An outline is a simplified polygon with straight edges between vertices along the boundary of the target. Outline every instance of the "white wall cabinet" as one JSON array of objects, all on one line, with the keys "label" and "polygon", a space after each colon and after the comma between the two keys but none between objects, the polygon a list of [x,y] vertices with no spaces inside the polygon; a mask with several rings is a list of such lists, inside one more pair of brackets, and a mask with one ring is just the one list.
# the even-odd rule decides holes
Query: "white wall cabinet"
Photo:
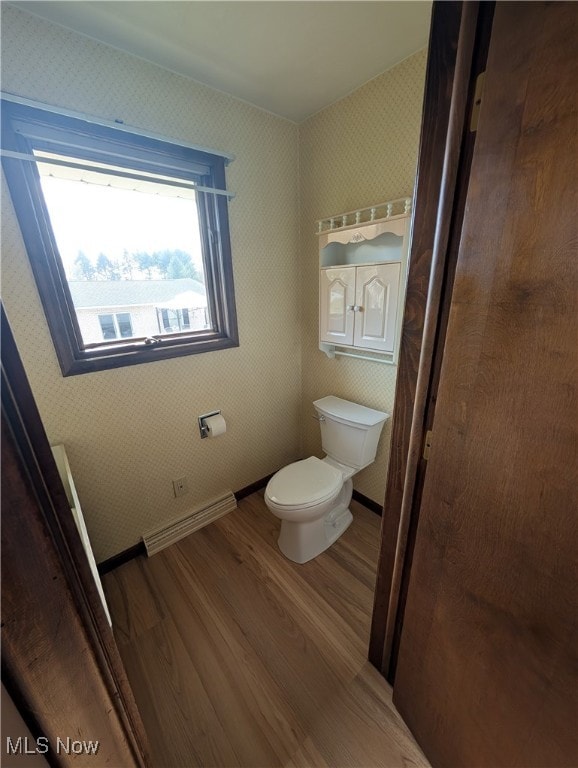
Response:
[{"label": "white wall cabinet", "polygon": [[393,353],[395,346],[396,322],[398,310],[398,297],[401,266],[398,261],[393,263],[358,266],[321,268],[320,277],[320,341],[343,346],[352,346],[376,351]]},{"label": "white wall cabinet", "polygon": [[[409,201],[404,200],[405,207],[403,214],[391,215],[392,204],[385,204],[388,214],[385,219],[359,222],[362,212],[353,212],[357,221],[355,225],[347,225],[347,214],[327,220],[330,224],[329,230],[323,231],[320,221],[320,252],[319,333],[320,349],[330,357],[339,354],[358,356],[356,350],[379,354],[369,358],[391,363],[396,363],[399,344],[407,267],[409,217]],[[375,216],[375,209],[368,209]]]}]

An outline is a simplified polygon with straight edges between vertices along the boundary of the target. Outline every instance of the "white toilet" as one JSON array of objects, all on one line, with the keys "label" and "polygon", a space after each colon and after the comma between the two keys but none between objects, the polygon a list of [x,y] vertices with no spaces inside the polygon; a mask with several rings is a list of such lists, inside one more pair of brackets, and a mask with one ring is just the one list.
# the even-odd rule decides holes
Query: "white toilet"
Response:
[{"label": "white toilet", "polygon": [[348,527],[353,519],[349,507],[352,495],[352,476],[374,461],[381,429],[390,415],[334,396],[328,396],[313,402],[321,426],[322,446],[327,455],[322,460],[313,456],[290,464],[277,472],[270,480],[265,490],[265,501],[268,507],[282,522],[278,544],[282,553],[293,562],[305,563],[318,555],[334,543]]}]

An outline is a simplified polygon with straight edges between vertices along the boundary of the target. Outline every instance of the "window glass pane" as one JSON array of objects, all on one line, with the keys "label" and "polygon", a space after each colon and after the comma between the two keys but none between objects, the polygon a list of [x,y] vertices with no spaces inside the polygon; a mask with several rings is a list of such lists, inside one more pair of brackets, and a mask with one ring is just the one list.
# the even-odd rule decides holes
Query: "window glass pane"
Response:
[{"label": "window glass pane", "polygon": [[[172,186],[163,179],[150,175],[150,181],[115,175],[96,166],[94,170],[61,167],[50,163],[50,155],[38,163],[42,188],[60,255],[63,263],[84,344],[101,343],[116,338],[142,337],[210,329],[196,197],[194,190]],[[179,322],[179,313],[183,306],[189,308],[191,321],[186,327]],[[103,309],[107,310],[106,318],[116,315],[117,326],[102,322]]]},{"label": "window glass pane", "polygon": [[118,313],[116,316],[120,337],[127,338],[132,336],[132,330],[131,317],[130,313]]},{"label": "window glass pane", "polygon": [[99,315],[98,318],[100,325],[103,340],[108,340],[115,339],[117,335],[116,332],[113,315],[109,314],[104,315]]},{"label": "window glass pane", "polygon": [[161,312],[163,323],[163,328],[166,333],[171,333],[178,332],[179,328],[178,323],[177,314],[176,310],[170,309],[162,309]]}]

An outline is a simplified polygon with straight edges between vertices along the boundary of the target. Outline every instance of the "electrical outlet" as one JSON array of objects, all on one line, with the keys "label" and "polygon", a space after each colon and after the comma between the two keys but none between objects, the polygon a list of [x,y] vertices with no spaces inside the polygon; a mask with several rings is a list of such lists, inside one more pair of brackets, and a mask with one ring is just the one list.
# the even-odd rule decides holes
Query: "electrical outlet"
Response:
[{"label": "electrical outlet", "polygon": [[188,489],[187,490],[186,478],[182,477],[183,478],[176,479],[172,481],[173,485],[173,491],[175,497],[179,497],[187,493]]}]

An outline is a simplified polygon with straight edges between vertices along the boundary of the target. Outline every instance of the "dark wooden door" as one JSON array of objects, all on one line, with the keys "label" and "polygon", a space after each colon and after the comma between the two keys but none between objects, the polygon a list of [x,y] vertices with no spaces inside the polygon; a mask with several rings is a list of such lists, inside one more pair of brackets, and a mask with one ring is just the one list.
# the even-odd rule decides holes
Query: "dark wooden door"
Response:
[{"label": "dark wooden door", "polygon": [[63,486],[2,305],[0,312],[2,344],[1,367],[2,552],[1,569],[2,627],[2,682],[33,738],[26,743],[21,730],[12,731],[4,721],[1,750],[5,766],[24,765],[26,758],[20,753],[42,754],[51,766],[82,766],[118,768],[142,768],[148,764],[144,729],[72,515]]},{"label": "dark wooden door", "polygon": [[578,648],[576,455],[577,291],[577,39],[578,4],[532,3],[497,3],[492,31],[483,99],[470,178],[433,428],[433,443],[426,475],[394,689],[394,702],[434,766],[578,766]]}]

